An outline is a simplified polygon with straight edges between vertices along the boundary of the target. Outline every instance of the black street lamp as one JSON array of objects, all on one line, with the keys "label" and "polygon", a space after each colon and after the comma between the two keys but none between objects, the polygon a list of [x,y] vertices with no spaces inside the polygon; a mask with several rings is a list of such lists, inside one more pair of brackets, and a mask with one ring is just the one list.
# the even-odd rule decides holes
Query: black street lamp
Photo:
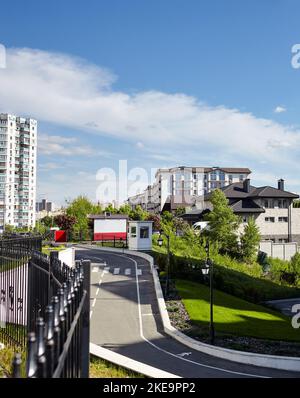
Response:
[{"label": "black street lamp", "polygon": [[159,246],[162,247],[163,243],[162,235],[164,235],[167,239],[167,271],[165,289],[165,295],[166,299],[169,295],[169,291],[170,275],[170,236],[160,231],[160,235],[157,241]]},{"label": "black street lamp", "polygon": [[206,276],[209,274],[210,295],[210,324],[209,328],[210,336],[210,341],[212,345],[214,345],[215,335],[214,325],[213,314],[213,263],[209,257],[209,243],[208,241],[205,247],[206,253],[206,261],[205,266],[202,270],[203,275]]}]

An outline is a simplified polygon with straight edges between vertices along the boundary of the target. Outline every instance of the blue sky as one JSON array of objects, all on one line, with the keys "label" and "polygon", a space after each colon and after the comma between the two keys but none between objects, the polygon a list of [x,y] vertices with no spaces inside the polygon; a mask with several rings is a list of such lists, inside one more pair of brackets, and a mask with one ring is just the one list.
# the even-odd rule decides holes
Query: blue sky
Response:
[{"label": "blue sky", "polygon": [[237,166],[250,167],[253,171],[253,182],[260,185],[273,184],[280,177],[287,179],[287,189],[300,192],[299,169],[298,163],[300,138],[299,103],[300,71],[291,67],[291,46],[300,42],[299,14],[300,4],[295,0],[265,0],[246,2],[231,0],[163,0],[120,0],[56,1],[12,0],[1,5],[1,14],[8,17],[1,18],[0,41],[7,49],[7,69],[0,69],[0,111],[19,113],[37,118],[39,122],[40,141],[38,183],[39,194],[60,203],[80,193],[86,193],[94,200],[98,183],[95,178],[97,170],[103,167],[112,167],[117,170],[119,159],[128,159],[128,167],[152,168],[185,164],[204,166]]}]

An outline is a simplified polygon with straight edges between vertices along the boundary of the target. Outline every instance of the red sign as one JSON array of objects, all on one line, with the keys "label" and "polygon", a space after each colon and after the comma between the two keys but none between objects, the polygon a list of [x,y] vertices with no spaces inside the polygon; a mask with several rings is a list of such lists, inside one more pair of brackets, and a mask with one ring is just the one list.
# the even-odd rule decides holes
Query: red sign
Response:
[{"label": "red sign", "polygon": [[64,243],[67,241],[67,236],[66,231],[60,230],[56,231],[55,232],[55,242],[59,242]]}]

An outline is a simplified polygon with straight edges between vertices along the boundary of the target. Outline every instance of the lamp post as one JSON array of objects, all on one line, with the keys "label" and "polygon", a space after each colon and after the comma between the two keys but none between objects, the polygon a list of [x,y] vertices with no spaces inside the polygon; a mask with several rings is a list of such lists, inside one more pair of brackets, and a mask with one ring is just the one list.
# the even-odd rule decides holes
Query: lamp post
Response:
[{"label": "lamp post", "polygon": [[157,242],[159,246],[162,247],[163,242],[162,235],[164,235],[167,239],[167,271],[165,289],[165,297],[167,298],[169,295],[169,290],[170,272],[170,236],[160,231],[160,235]]},{"label": "lamp post", "polygon": [[209,243],[208,241],[205,247],[206,253],[206,265],[202,270],[203,275],[206,276],[209,274],[210,297],[210,327],[209,325],[210,341],[212,345],[214,345],[215,335],[214,325],[213,312],[213,263],[209,257]]}]

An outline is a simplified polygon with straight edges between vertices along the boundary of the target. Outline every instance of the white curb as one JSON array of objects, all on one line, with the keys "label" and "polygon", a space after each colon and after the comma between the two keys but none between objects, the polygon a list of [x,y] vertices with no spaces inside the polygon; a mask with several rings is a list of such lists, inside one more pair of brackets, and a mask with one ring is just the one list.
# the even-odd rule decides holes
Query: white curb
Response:
[{"label": "white curb", "polygon": [[148,365],[114,352],[92,343],[90,343],[90,352],[91,354],[109,362],[148,377],[153,378],[180,378],[180,377]]},{"label": "white curb", "polygon": [[[124,250],[124,254],[131,254],[146,259],[150,264],[152,272],[156,295],[163,324],[164,332],[171,337],[191,348],[209,355],[239,363],[275,369],[300,372],[300,357],[295,357],[277,356],[260,354],[235,350],[214,346],[197,341],[187,336],[173,327],[170,322],[169,316],[166,307],[158,275],[154,266],[154,258],[144,253],[128,250]],[[108,248],[96,247],[96,248],[107,251],[120,252],[120,250],[113,248]],[[94,249],[94,246],[89,246]]]}]

